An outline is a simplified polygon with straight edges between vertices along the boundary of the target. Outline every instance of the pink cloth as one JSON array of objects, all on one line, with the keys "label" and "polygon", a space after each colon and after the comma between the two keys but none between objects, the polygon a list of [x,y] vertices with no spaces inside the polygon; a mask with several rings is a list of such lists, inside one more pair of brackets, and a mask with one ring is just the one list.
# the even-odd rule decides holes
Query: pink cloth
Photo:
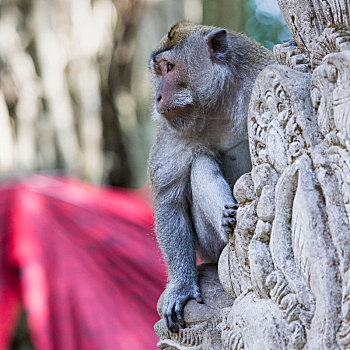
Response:
[{"label": "pink cloth", "polygon": [[0,350],[8,349],[22,303],[26,311],[31,339],[36,350],[148,350],[157,349],[153,325],[159,318],[156,312],[156,302],[165,286],[166,278],[165,267],[154,237],[152,209],[136,194],[126,190],[101,188],[74,180],[37,175],[28,179],[0,185]]}]

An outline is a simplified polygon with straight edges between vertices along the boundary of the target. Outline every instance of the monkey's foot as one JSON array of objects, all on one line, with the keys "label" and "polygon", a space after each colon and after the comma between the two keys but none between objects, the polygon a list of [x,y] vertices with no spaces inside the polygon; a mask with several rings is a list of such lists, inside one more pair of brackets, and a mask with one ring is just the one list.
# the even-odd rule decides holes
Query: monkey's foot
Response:
[{"label": "monkey's foot", "polygon": [[167,294],[169,287],[161,296],[158,302],[157,309],[159,314],[162,319],[157,322],[154,328],[159,339],[158,348],[163,349],[183,350],[186,349],[202,349],[204,336],[207,343],[209,338],[212,339],[205,349],[221,349],[221,347],[213,345],[216,341],[221,344],[221,326],[219,322],[226,317],[226,313],[221,316],[222,308],[226,311],[230,309],[234,301],[224,290],[218,278],[217,265],[205,263],[198,266],[198,284],[205,303],[201,304],[191,299],[185,304],[183,313],[186,324],[186,328],[179,328],[179,331],[175,333],[170,333],[166,323],[165,317],[162,311],[167,300]]},{"label": "monkey's foot", "polygon": [[236,220],[236,212],[239,206],[237,203],[229,203],[224,206],[222,221],[222,225],[223,229],[226,234],[232,234],[235,226]]},{"label": "monkey's foot", "polygon": [[189,285],[182,284],[184,285],[175,286],[169,285],[166,292],[164,305],[163,306],[163,316],[167,326],[169,330],[173,333],[177,333],[179,330],[179,326],[183,328],[185,327],[185,324],[183,314],[183,309],[188,300],[195,299],[199,304],[204,302],[197,284],[193,283]]}]

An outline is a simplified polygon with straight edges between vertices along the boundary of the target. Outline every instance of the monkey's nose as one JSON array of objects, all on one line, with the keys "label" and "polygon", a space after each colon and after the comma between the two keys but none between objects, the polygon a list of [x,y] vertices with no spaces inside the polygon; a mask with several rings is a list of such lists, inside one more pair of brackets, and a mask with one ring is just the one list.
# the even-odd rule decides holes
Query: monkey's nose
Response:
[{"label": "monkey's nose", "polygon": [[162,99],[162,95],[160,94],[156,96],[156,108],[158,113],[160,113],[160,112],[162,109],[163,102]]}]

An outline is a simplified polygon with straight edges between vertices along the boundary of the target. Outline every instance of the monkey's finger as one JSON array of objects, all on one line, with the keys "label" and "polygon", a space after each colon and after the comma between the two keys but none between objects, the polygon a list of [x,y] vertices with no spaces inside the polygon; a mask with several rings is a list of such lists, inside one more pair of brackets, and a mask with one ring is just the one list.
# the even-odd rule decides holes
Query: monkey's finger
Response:
[{"label": "monkey's finger", "polygon": [[236,223],[236,219],[235,217],[231,218],[233,217],[226,217],[222,218],[222,225],[225,229],[226,228],[232,229],[232,226]]},{"label": "monkey's finger", "polygon": [[227,209],[223,211],[223,217],[224,217],[227,218],[225,217],[230,217],[230,212],[232,211]]},{"label": "monkey's finger", "polygon": [[179,331],[179,327],[176,322],[175,317],[176,317],[173,313],[169,316],[168,317],[168,321],[169,327],[168,327],[171,332],[173,333],[177,333]]},{"label": "monkey's finger", "polygon": [[238,203],[228,203],[224,205],[225,209],[238,209],[239,206]]},{"label": "monkey's finger", "polygon": [[170,331],[170,332],[174,333],[178,331],[178,326],[174,323],[173,318],[173,306],[167,305],[163,313],[164,319],[167,327]]},{"label": "monkey's finger", "polygon": [[236,210],[234,209],[226,209],[225,211],[224,209],[223,216],[226,217],[235,217],[236,215]]},{"label": "monkey's finger", "polygon": [[235,209],[231,209],[228,211],[228,215],[231,217],[236,216],[236,210]]},{"label": "monkey's finger", "polygon": [[177,303],[174,310],[175,312],[175,316],[177,320],[177,323],[183,328],[185,328],[185,322],[183,316],[183,306],[185,306],[181,303]]},{"label": "monkey's finger", "polygon": [[164,318],[167,328],[172,332],[173,332],[173,328],[171,318],[171,316],[167,315],[164,314]]}]

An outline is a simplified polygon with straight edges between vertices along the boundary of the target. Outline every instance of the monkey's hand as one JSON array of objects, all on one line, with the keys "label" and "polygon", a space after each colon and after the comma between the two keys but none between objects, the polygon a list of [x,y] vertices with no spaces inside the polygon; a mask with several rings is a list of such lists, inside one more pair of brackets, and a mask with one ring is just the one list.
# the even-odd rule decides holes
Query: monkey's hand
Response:
[{"label": "monkey's hand", "polygon": [[195,283],[191,284],[185,283],[187,284],[172,285],[170,284],[168,285],[163,308],[163,316],[165,320],[167,326],[170,331],[174,333],[179,331],[179,326],[183,328],[185,327],[185,324],[183,314],[183,309],[187,301],[191,299],[195,299],[199,303],[204,303],[203,299],[200,292],[198,285]]},{"label": "monkey's hand", "polygon": [[223,229],[226,234],[232,234],[236,221],[236,212],[239,206],[237,203],[229,203],[224,206],[222,221],[222,225]]}]

